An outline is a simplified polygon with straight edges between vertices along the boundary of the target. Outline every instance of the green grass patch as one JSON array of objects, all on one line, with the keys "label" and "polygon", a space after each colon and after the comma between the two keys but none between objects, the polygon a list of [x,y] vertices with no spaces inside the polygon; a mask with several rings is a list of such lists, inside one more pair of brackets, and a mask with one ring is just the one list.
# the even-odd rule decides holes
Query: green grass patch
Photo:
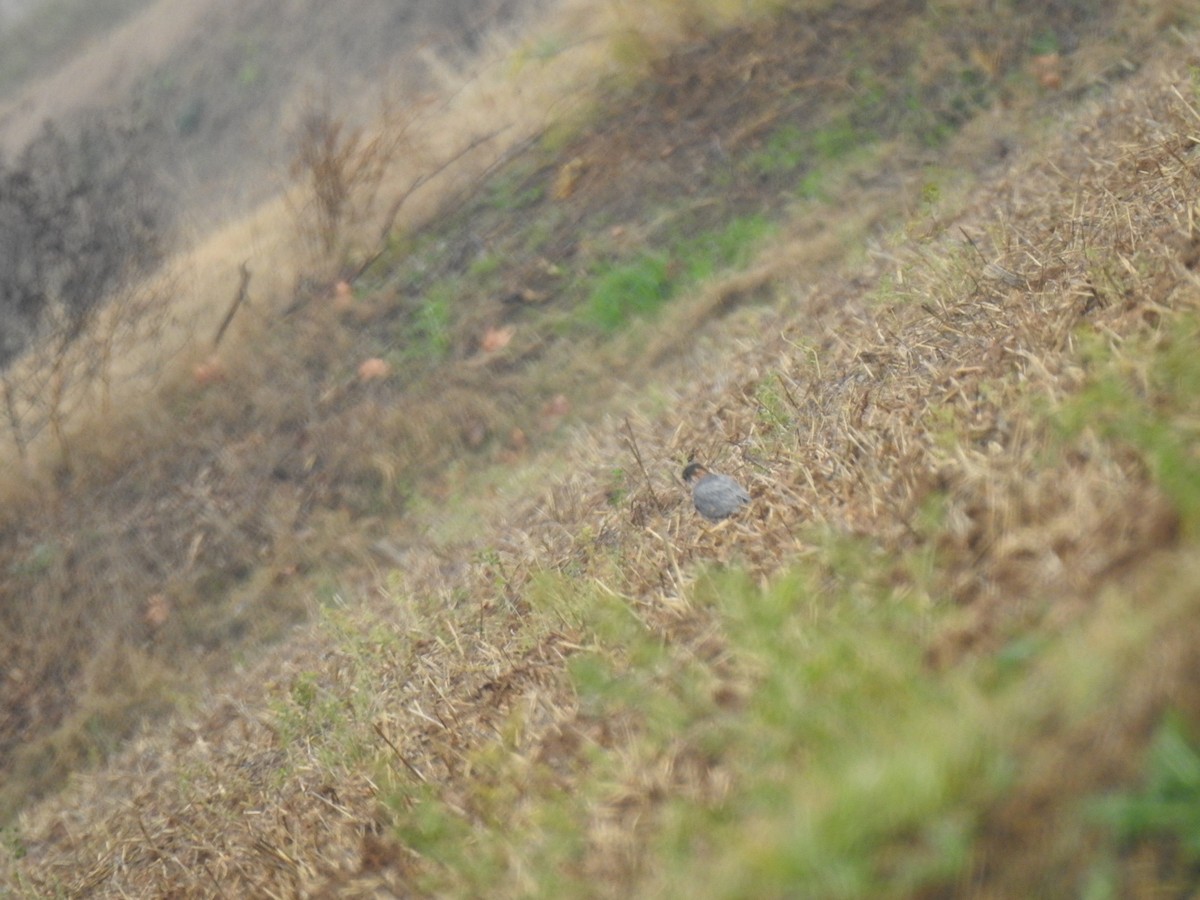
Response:
[{"label": "green grass patch", "polygon": [[[748,675],[746,706],[735,715],[715,719],[701,714],[694,722],[710,752],[717,750],[730,769],[738,789],[720,804],[676,802],[667,813],[662,847],[667,883],[686,883],[710,897],[871,896],[947,877],[962,867],[974,825],[973,805],[1002,784],[1005,766],[980,689],[966,680],[929,673],[920,655],[932,610],[919,595],[899,596],[873,581],[877,563],[866,548],[843,544],[829,550],[846,582],[831,594],[827,577],[799,568],[762,591],[737,574],[715,576],[701,588],[701,599],[722,611],[731,643],[730,652]],[[700,846],[719,848],[707,854],[696,875],[696,854]]]},{"label": "green grass patch", "polygon": [[[1085,632],[1009,645],[995,655],[949,672],[931,670],[921,653],[930,632],[951,613],[920,590],[890,587],[895,560],[856,540],[827,538],[816,562],[795,567],[764,588],[735,570],[703,576],[690,601],[710,614],[726,645],[715,668],[687,649],[664,643],[636,605],[593,581],[545,574],[528,593],[537,619],[557,621],[584,636],[566,668],[584,720],[616,722],[630,736],[619,753],[593,752],[569,791],[562,791],[551,767],[516,752],[527,720],[522,713],[471,759],[476,785],[470,822],[432,797],[395,805],[400,833],[443,867],[425,887],[432,891],[491,888],[500,896],[585,896],[589,890],[576,868],[585,853],[594,810],[660,772],[664,760],[695,761],[729,781],[730,789],[713,793],[683,780],[637,824],[639,858],[630,864],[631,890],[645,896],[762,897],[896,897],[956,884],[971,864],[983,814],[1018,778],[1017,756],[1048,720],[1077,720],[1103,706],[1122,670],[1117,662],[1150,632],[1107,623],[1108,645]],[[1116,604],[1111,622],[1123,623],[1128,611]]]},{"label": "green grass patch", "polygon": [[1166,840],[1176,848],[1182,863],[1194,869],[1200,865],[1200,746],[1179,715],[1169,715],[1161,724],[1150,747],[1145,764],[1145,783],[1139,790],[1115,794],[1096,802],[1094,809],[1095,817],[1110,826],[1120,842],[1130,845],[1140,840]]},{"label": "green grass patch", "polygon": [[516,167],[491,179],[487,186],[485,202],[492,209],[508,211],[518,211],[538,204],[545,197],[545,179],[532,179],[527,167]]},{"label": "green grass patch", "polygon": [[1029,42],[1029,52],[1033,55],[1045,55],[1059,53],[1061,49],[1061,43],[1056,33],[1052,30],[1044,29],[1035,34]]},{"label": "green grass patch", "polygon": [[631,262],[611,265],[600,271],[587,302],[588,318],[605,330],[613,331],[627,324],[631,318],[651,314],[670,299],[676,289],[671,277],[668,257],[658,253],[645,253]]},{"label": "green grass patch", "polygon": [[426,362],[435,362],[444,358],[451,346],[453,318],[453,301],[456,295],[456,286],[450,282],[439,282],[430,289],[422,299],[421,304],[407,321],[395,350],[403,361],[416,360]]},{"label": "green grass patch", "polygon": [[726,270],[745,267],[759,241],[774,227],[765,217],[752,216],[733,219],[723,228],[676,241],[663,250],[643,252],[632,260],[601,265],[585,304],[586,320],[606,331],[616,331],[634,320],[651,316],[681,290]]},{"label": "green grass patch", "polygon": [[755,398],[758,408],[758,418],[768,433],[785,434],[794,427],[796,412],[781,376],[771,379],[764,379],[755,390]]},{"label": "green grass patch", "polygon": [[747,216],[734,219],[723,229],[705,233],[684,241],[675,252],[682,265],[684,284],[696,283],[725,270],[743,268],[750,260],[753,252],[761,240],[773,230],[773,224],[763,216]]},{"label": "green grass patch", "polygon": [[[642,606],[619,595],[619,561],[614,560],[613,582],[544,572],[525,589],[530,642],[551,630],[571,634],[575,649],[565,664],[580,723],[608,722],[620,737],[614,749],[586,742],[572,750],[570,786],[564,787],[564,758],[532,752],[529,735],[546,725],[535,691],[476,743],[456,750],[472,777],[449,792],[413,773],[373,729],[394,703],[380,689],[410,669],[414,634],[452,647],[471,633],[473,613],[458,615],[431,602],[412,612],[424,623],[419,630],[389,622],[366,628],[333,610],[323,613],[339,647],[338,680],[300,673],[275,715],[284,746],[337,772],[348,763],[369,769],[391,835],[420,860],[412,876],[422,892],[435,895],[592,897],[587,867],[598,813],[630,803],[641,811],[620,825],[637,833],[610,889],[640,896],[873,898],[955,890],[973,866],[987,811],[1022,782],[1021,759],[1048,728],[1101,716],[1157,635],[1194,609],[1196,597],[1181,594],[1152,609],[1114,596],[1077,630],[1024,637],[952,670],[933,670],[922,655],[930,634],[955,613],[912,581],[896,587],[897,559],[861,540],[813,534],[814,556],[763,586],[735,569],[703,573],[688,599],[723,645],[713,659],[661,638]],[[1200,756],[1190,735],[1168,719],[1148,756],[1146,786],[1106,798],[1072,829],[1109,825],[1124,842],[1165,837],[1200,855]],[[1102,896],[1108,871],[1095,867],[1089,895]],[[716,790],[688,772],[702,772],[728,787]],[[666,794],[644,794],[647,784],[661,784]]]},{"label": "green grass patch", "polygon": [[809,143],[806,131],[798,126],[788,123],[778,129],[769,136],[762,148],[749,157],[748,164],[752,170],[763,176],[789,171],[798,167],[809,159]]},{"label": "green grass patch", "polygon": [[1200,341],[1200,317],[1185,314],[1160,331],[1134,339],[1119,347],[1110,347],[1093,337],[1083,351],[1090,360],[1092,376],[1084,390],[1062,408],[1056,420],[1068,438],[1090,429],[1102,437],[1136,449],[1150,473],[1176,511],[1186,532],[1193,537],[1200,533],[1200,405],[1200,354],[1195,353]]},{"label": "green grass patch", "polygon": [[829,170],[843,165],[860,157],[863,150],[876,141],[876,135],[866,128],[855,124],[849,117],[843,117],[822,128],[805,128],[793,123],[787,123],[777,129],[767,138],[762,147],[747,158],[744,164],[753,173],[763,179],[795,172],[801,172],[797,190],[801,197],[807,199],[823,199],[821,186],[829,178]]}]

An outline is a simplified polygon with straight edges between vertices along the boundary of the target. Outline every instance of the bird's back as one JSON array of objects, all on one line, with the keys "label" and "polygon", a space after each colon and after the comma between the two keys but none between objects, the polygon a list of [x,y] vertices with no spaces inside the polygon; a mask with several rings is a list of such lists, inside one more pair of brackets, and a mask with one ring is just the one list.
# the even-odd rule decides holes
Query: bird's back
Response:
[{"label": "bird's back", "polygon": [[697,510],[708,519],[715,519],[727,518],[751,500],[749,493],[730,477],[717,474],[710,474],[697,481],[693,489],[693,497]]}]

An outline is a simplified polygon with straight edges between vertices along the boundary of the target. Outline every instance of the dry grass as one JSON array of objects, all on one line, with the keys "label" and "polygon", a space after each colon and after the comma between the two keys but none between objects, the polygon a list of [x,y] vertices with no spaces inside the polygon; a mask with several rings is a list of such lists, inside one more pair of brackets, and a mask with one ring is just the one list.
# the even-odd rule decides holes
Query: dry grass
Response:
[{"label": "dry grass", "polygon": [[[499,564],[507,592],[537,552],[538,568],[570,574],[572,582],[553,595],[560,604],[590,581],[620,597],[645,627],[690,659],[722,661],[721,625],[691,601],[696,561],[733,561],[757,580],[770,580],[785,561],[808,557],[832,566],[819,532],[862,536],[896,568],[880,573],[897,593],[935,597],[942,606],[923,642],[928,663],[941,671],[996,653],[1025,634],[1051,640],[1081,619],[1141,647],[1128,619],[1096,611],[1105,590],[1142,595],[1141,577],[1162,578],[1192,551],[1176,543],[1192,512],[1137,448],[1086,428],[1064,440],[1040,410],[1060,408],[1096,376],[1094,334],[1117,355],[1117,367],[1144,384],[1155,347],[1187,339],[1169,324],[1195,311],[1198,294],[1192,259],[1193,117],[1185,74],[1153,88],[1141,82],[1099,113],[1105,135],[1080,156],[1076,137],[1001,179],[932,241],[882,254],[869,284],[886,275],[892,289],[873,299],[857,283],[820,285],[774,319],[747,317],[746,333],[777,335],[730,354],[731,322],[723,321],[719,346],[708,346],[701,330],[688,370],[717,372],[666,398],[670,416],[634,422],[639,453],[652,463],[649,485],[637,474],[620,420],[596,429],[600,445],[576,444],[575,476],[526,511],[522,529],[506,532]],[[641,728],[616,723],[603,745],[630,768],[592,812],[578,866],[621,887],[645,859],[639,830],[661,797],[722,797],[729,775],[720,759],[695,766],[685,742],[665,758],[638,758]],[[996,815],[1009,816],[1027,790],[1051,805],[1060,836],[1078,837],[1074,800],[1128,771],[1140,739],[1165,703],[1189,703],[1180,678],[1132,663],[1118,692],[1130,738],[1114,742],[1067,790],[1049,791],[1062,763],[1046,762]],[[1079,877],[1081,862],[1052,880],[1066,840],[1047,841],[1045,830],[1009,824],[990,864],[980,864],[974,891],[994,882],[999,897]],[[742,477],[756,498],[750,519],[712,530],[690,516],[673,475],[691,451]],[[1196,598],[1171,577],[1178,584],[1149,638],[1176,629]],[[541,761],[544,746],[559,747],[565,714],[561,707],[522,757]],[[1062,740],[1074,746],[1109,719],[1094,705],[1094,717],[1064,729]],[[1160,664],[1186,672],[1194,643],[1180,635]],[[569,693],[561,698],[585,744],[595,723]],[[623,652],[588,625],[567,639],[583,648],[598,639],[604,655]],[[606,501],[615,464],[627,472],[618,486],[628,497],[614,509]],[[1023,845],[1031,876],[1003,855]],[[1059,754],[1053,736],[1038,754]]]},{"label": "dry grass", "polygon": [[[111,311],[93,342],[106,350],[100,380],[76,384],[49,404],[38,388],[50,376],[35,367],[17,370],[19,413],[34,426],[18,433],[22,465],[9,467],[3,488],[10,553],[5,588],[10,669],[2,751],[21,757],[3,807],[56,786],[66,773],[104,753],[202,671],[225,669],[228,655],[217,649],[274,638],[311,609],[302,581],[324,595],[331,580],[319,559],[351,561],[343,579],[355,581],[380,528],[346,536],[347,511],[356,516],[390,516],[407,505],[415,482],[485,440],[503,453],[523,453],[530,430],[554,427],[557,417],[538,414],[563,388],[528,384],[506,359],[449,375],[422,376],[395,405],[396,385],[360,385],[354,374],[373,315],[347,330],[325,294],[337,270],[313,268],[289,220],[297,204],[278,200],[195,244],[147,288],[155,300],[153,315],[128,322]],[[525,60],[516,79],[497,77],[502,61],[515,58],[511,40],[498,35],[476,70],[447,87],[440,102],[425,100],[386,126],[422,140],[386,174],[376,207],[400,230],[413,227],[483,172],[598,80],[601,51]],[[209,347],[241,280],[243,265],[251,274],[247,298],[214,358]],[[372,251],[381,222],[364,221],[348,264]],[[516,399],[486,399],[484,383]],[[62,617],[45,618],[40,611],[62,607]],[[153,321],[156,340],[140,340]]]},{"label": "dry grass", "polygon": [[[1131,777],[1150,728],[1166,705],[1194,708],[1190,570],[1198,508],[1189,504],[1196,463],[1157,434],[1195,435],[1185,359],[1161,363],[1196,331],[1195,89],[1184,66],[1145,74],[1072,122],[1063,137],[993,173],[964,209],[926,210],[861,264],[814,279],[795,259],[838,261],[799,224],[752,269],[679,301],[659,335],[623,336],[596,358],[615,367],[649,344],[660,388],[616,397],[609,414],[547,457],[478,478],[440,502],[435,484],[405,528],[360,518],[339,547],[373,593],[326,595],[322,623],[255,665],[220,698],[162,733],[138,738],[106,769],[21,818],[9,883],[27,895],[275,895],[785,895],[806,884],[818,895],[1070,893],[1105,844],[1074,813],[1078,799]],[[307,353],[236,354],[231,392],[175,397],[212,430],[185,505],[161,507],[150,493],[128,508],[171,519],[173,541],[252,567],[244,535],[287,533],[322,490],[347,492],[328,508],[382,501],[404,456],[450,465],[461,449],[443,438],[495,413],[478,393],[504,371],[459,372],[449,421],[424,399],[397,415],[383,390],[322,377],[354,343],[322,309],[299,325]],[[692,514],[676,475],[691,454],[741,478],[755,498],[746,515],[714,528]],[[227,424],[245,403],[302,427],[232,435]],[[923,757],[943,764],[910,810],[888,818],[898,791],[920,780]],[[339,544],[332,513],[299,559],[317,568]],[[1031,638],[1051,648],[1023,668],[1002,668],[1015,643]],[[970,848],[938,853],[925,822],[946,823]],[[1152,889],[1156,875],[1117,863],[1117,888]],[[847,759],[883,771],[878,790],[849,779]],[[282,595],[315,592],[273,557]],[[370,576],[370,542],[385,546],[395,571]],[[1007,781],[994,781],[982,762],[1030,763]],[[254,493],[281,466],[293,493]],[[829,829],[803,845],[794,811]],[[1099,391],[1121,384],[1153,417]],[[114,490],[153,482],[149,469],[130,472]],[[767,307],[739,308],[746,292],[774,299]],[[351,493],[365,463],[384,473]],[[372,458],[352,450],[384,434]],[[1060,778],[1087,746],[1093,758]],[[294,408],[274,392],[290,384]]]}]

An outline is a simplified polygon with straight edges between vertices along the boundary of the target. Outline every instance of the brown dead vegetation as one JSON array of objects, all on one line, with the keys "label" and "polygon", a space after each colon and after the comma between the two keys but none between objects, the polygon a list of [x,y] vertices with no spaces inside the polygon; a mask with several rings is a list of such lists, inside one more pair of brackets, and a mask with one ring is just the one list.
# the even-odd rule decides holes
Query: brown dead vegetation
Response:
[{"label": "brown dead vegetation", "polygon": [[[627,597],[665,642],[711,667],[719,699],[736,706],[744,676],[723,669],[720,624],[693,596],[701,566],[734,561],[763,582],[810,548],[813,528],[866,538],[884,553],[933,553],[933,576],[897,570],[896,584],[951,599],[961,610],[952,628],[929,637],[929,665],[949,667],[1031,627],[1059,630],[1084,617],[1107,585],[1138,583],[1148,562],[1176,550],[1179,518],[1136,455],[1085,434],[1061,443],[1033,413],[1034,397],[1052,406],[1079,391],[1088,375],[1079,335],[1114,343],[1152,336],[1175,312],[1200,307],[1195,271],[1196,113],[1182,96],[1189,77],[1179,67],[1145,74],[1072,124],[1061,139],[994,172],[966,210],[917,225],[915,241],[879,241],[869,262],[809,281],[803,247],[782,238],[752,281],[780,301],[771,309],[700,299],[683,341],[664,340],[658,374],[682,376],[661,398],[613,414],[552,454],[571,473],[518,502],[462,497],[456,502],[495,518],[475,536],[439,542],[403,532],[402,567],[382,597],[363,602],[345,644],[331,647],[318,631],[273,653],[201,713],[135,741],[106,769],[23,818],[19,890],[80,896],[363,895],[421,893],[422,878],[440,867],[397,838],[377,798],[400,783],[482,818],[480,783],[490,778],[513,816],[544,779],[567,791],[591,751],[628,756],[626,776],[596,807],[578,873],[600,894],[625,895],[653,881],[641,855],[657,809],[670,794],[717,798],[730,788],[721,763],[682,740],[671,757],[646,763],[629,750],[640,723],[592,718],[571,693],[562,664],[589,636],[534,614],[539,576],[559,572]],[[355,341],[316,314],[302,327],[329,338],[322,356],[241,363],[228,393],[192,402],[213,425],[193,456],[142,461],[88,495],[111,549],[146,534],[156,541],[144,553],[168,581],[209,560],[217,574],[256,567],[276,535],[297,533],[316,506],[331,510],[316,544],[269,556],[279,595],[298,592],[293,574],[338,548],[367,576],[366,537],[396,538],[384,524],[338,543],[333,517],[381,486],[348,478],[363,462],[343,447],[381,439],[385,472],[407,453],[435,468],[458,456],[477,418],[500,431],[550,398],[526,395],[510,419],[479,400],[481,384],[504,385],[506,373],[458,371],[447,393],[414,400],[401,421],[381,384],[331,384],[319,372]],[[1053,882],[1035,815],[1054,822],[1079,795],[1127,772],[1149,716],[1187,682],[1193,644],[1181,638],[1159,682],[1134,684],[1118,703],[1129,740],[1059,793],[1035,778],[991,817],[991,854],[976,874],[975,894],[1013,897],[1026,884],[1005,861],[1008,851]],[[296,744],[259,701],[310,689],[324,702],[350,707],[393,761],[383,773],[324,756],[319,744]],[[604,150],[594,134],[571,201],[603,196],[620,217],[634,192],[613,196],[634,163],[706,154],[702,141],[663,131],[654,139]],[[748,514],[714,529],[695,519],[676,476],[690,454],[742,479],[755,499]],[[274,431],[230,429],[230,408],[246,402],[274,366],[284,369],[296,403]],[[673,57],[674,71],[747,71],[745,32],[713,42],[714,65],[699,65],[699,50]],[[702,81],[664,78],[661,109],[698,115],[721,90]],[[489,770],[480,758],[520,711],[520,728],[502,742],[510,760]],[[105,519],[102,491],[128,491],[128,520]],[[80,515],[69,500],[45,512],[48,534]],[[70,546],[48,565],[65,582],[77,580]],[[149,598],[152,583],[110,584],[106,595]],[[141,602],[111,612],[135,628]],[[145,486],[179,485],[171,504]],[[534,455],[526,477],[536,478],[551,463]],[[422,525],[436,533],[443,514],[424,512]],[[453,404],[456,418],[445,420],[433,407]],[[1094,722],[1067,735],[1085,742]]]}]

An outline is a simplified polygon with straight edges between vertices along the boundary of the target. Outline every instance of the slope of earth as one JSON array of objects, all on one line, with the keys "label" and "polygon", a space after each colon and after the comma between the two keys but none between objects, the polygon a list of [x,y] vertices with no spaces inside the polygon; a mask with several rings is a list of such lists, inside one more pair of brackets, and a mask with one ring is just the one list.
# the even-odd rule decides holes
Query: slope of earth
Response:
[{"label": "slope of earth", "polygon": [[[852,168],[809,166],[822,147],[871,144],[850,108],[802,112],[820,138],[780,123],[774,143],[748,119],[706,128],[695,116],[707,109],[785,120],[785,113],[740,97],[726,106],[705,73],[733,71],[728,87],[754,82],[754,59],[814,58],[785,50],[823,22],[798,16],[723,34],[671,57],[648,87],[621,98],[637,126],[588,127],[552,165],[535,156],[491,190],[547,217],[550,239],[522,258],[485,217],[482,246],[503,249],[489,264],[435,233],[407,271],[384,259],[359,282],[366,295],[339,313],[309,300],[289,327],[335,345],[274,372],[308,395],[269,428],[239,434],[219,413],[258,402],[246,385],[286,362],[283,352],[233,378],[238,400],[180,397],[213,423],[214,441],[180,468],[205,473],[188,496],[223,514],[190,554],[242,555],[237,528],[249,521],[275,597],[307,590],[323,600],[322,623],[263,661],[193,716],[135,740],[111,765],[21,818],[9,841],[11,887],[30,895],[380,894],[812,896],[1122,894],[1188,883],[1187,822],[1136,828],[1138,769],[1153,732],[1187,755],[1195,657],[1193,563],[1200,504],[1194,434],[1196,90],[1188,65],[1196,50],[1171,32],[1140,46],[1169,61],[1112,92],[1085,78],[1079,93],[1098,95],[1041,154],[993,142],[1004,115],[972,86],[966,101],[996,116],[977,132],[920,91],[876,98],[866,81],[852,97],[922,114],[880,158],[930,163],[928,122],[944,155],[988,146],[986,179],[963,201],[940,200],[928,170],[874,184]],[[683,277],[696,239],[746,209],[772,210],[786,172],[797,193],[750,273]],[[755,496],[747,515],[711,529],[696,522],[673,475],[692,454],[738,475]],[[676,305],[602,342],[605,279],[650,248],[651,283]],[[342,353],[420,343],[442,363],[397,382],[359,384],[314,370]],[[479,293],[499,306],[432,322],[410,303],[447,276],[481,278],[504,275]],[[540,417],[558,418],[560,387],[613,416],[535,455]],[[694,184],[699,218],[675,235],[636,231],[633,248],[564,239],[573,229],[617,242]],[[845,266],[846,250],[812,253],[813,226],[796,211],[829,223],[852,196],[865,215],[848,220],[870,257]],[[753,185],[738,162],[766,186],[757,203],[732,196],[728,216],[704,219],[708,185]],[[887,34],[927,37],[931,23],[863,5]],[[334,551],[352,558],[333,591],[295,576],[326,565]],[[728,169],[716,177],[711,135],[748,136]],[[188,554],[187,515],[145,498],[130,508],[179,517],[173,553]],[[358,554],[364,541],[388,552],[396,568],[374,575]],[[597,378],[606,366],[657,386],[645,395]],[[278,518],[290,523],[293,557],[270,556]],[[1118,795],[1093,817],[1078,814],[1080,803],[1118,786]],[[438,479],[405,467],[408,456],[450,465]],[[375,446],[367,461],[336,455],[338,443]],[[117,488],[133,491],[148,473],[125,469]],[[667,160],[686,160],[686,178],[661,170]],[[558,288],[563,269],[593,277]],[[333,510],[309,547],[318,508]],[[552,287],[521,280],[525,271],[545,272]],[[379,336],[402,322],[408,342]],[[1186,724],[1159,728],[1168,707]],[[778,91],[791,104],[799,72]]]},{"label": "slope of earth", "polygon": [[[223,346],[218,375],[171,385],[159,397],[69,441],[87,449],[63,461],[49,483],[21,491],[4,506],[5,677],[0,752],[10,776],[0,790],[0,808],[12,809],[113,750],[143,719],[156,717],[237,662],[247,660],[337,594],[356,594],[378,564],[400,564],[429,527],[466,545],[441,551],[451,572],[471,557],[469,515],[424,521],[427,511],[443,511],[472,469],[515,462],[555,438],[566,415],[593,420],[651,378],[694,377],[685,362],[702,325],[778,295],[780,259],[713,281],[714,272],[744,266],[771,232],[784,243],[789,277],[811,278],[858,250],[866,236],[897,222],[970,174],[928,166],[931,135],[942,135],[944,158],[993,167],[1022,131],[995,117],[1000,101],[1044,114],[1070,101],[1062,92],[1043,89],[1026,71],[1030,56],[1015,43],[991,42],[1008,60],[991,81],[960,73],[982,31],[968,9],[953,23],[882,4],[864,4],[858,12],[804,13],[730,29],[667,56],[640,55],[658,73],[639,85],[615,89],[587,122],[528,147],[476,192],[450,198],[436,228],[400,236],[350,290],[332,296],[318,285],[294,297],[281,318],[251,310]],[[1029,35],[1044,26],[1073,34],[1071,22],[1025,12],[994,26],[1004,35]],[[1110,61],[1067,58],[1079,91],[1099,89]],[[650,325],[655,306],[693,290],[695,300],[668,308]],[[953,126],[978,119],[954,141]]]}]

